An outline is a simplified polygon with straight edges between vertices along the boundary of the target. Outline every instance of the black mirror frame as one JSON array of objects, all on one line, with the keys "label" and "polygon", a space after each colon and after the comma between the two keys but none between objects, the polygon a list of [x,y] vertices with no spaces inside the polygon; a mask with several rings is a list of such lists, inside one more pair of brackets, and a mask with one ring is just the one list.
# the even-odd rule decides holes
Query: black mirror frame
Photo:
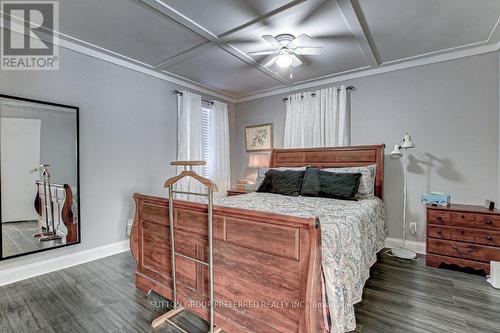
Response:
[{"label": "black mirror frame", "polygon": [[[0,98],[9,99],[34,103],[51,106],[65,108],[74,109],[76,113],[76,143],[77,177],[78,199],[78,240],[72,243],[59,245],[52,247],[21,253],[6,257],[3,257],[3,247],[2,240],[3,234],[1,230],[2,226],[0,222],[0,261],[12,259],[55,249],[81,244],[81,195],[80,172],[80,138],[79,115],[79,107],[43,101],[9,95],[4,94],[0,94]],[[0,178],[0,188],[1,186],[1,176]],[[0,203],[1,201],[1,191],[0,193]],[[0,207],[0,217],[1,215],[1,205]]]}]

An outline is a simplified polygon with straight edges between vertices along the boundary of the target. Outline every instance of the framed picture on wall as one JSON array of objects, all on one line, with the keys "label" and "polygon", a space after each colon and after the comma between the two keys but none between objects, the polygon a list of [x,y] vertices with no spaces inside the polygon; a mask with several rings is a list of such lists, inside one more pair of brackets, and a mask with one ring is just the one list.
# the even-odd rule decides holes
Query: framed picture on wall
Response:
[{"label": "framed picture on wall", "polygon": [[246,152],[267,151],[273,149],[273,129],[272,124],[264,124],[262,125],[249,126],[245,128],[246,148]]}]

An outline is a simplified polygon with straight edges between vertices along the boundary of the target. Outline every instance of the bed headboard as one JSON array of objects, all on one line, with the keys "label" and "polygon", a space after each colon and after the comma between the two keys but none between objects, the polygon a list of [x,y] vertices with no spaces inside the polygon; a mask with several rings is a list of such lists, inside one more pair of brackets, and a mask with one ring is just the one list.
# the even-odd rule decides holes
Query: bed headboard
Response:
[{"label": "bed headboard", "polygon": [[320,168],[344,167],[355,166],[364,166],[373,164],[377,164],[377,172],[375,180],[375,195],[382,199],[383,195],[384,161],[384,152],[385,144],[380,145],[354,146],[328,148],[309,148],[287,149],[273,149],[271,156],[270,167],[291,167],[310,166]]}]

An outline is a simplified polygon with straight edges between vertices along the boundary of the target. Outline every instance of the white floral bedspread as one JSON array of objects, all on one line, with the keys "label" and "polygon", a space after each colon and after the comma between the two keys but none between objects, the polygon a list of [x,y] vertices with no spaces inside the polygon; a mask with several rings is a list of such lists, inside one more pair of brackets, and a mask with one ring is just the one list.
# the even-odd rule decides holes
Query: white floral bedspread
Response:
[{"label": "white floral bedspread", "polygon": [[370,268],[376,261],[376,253],[383,248],[386,236],[385,211],[383,202],[378,198],[355,201],[348,201],[322,198],[300,197],[293,197],[267,193],[252,193],[244,195],[227,197],[216,199],[215,204],[223,206],[277,213],[302,217],[319,217],[322,233],[322,260],[325,285],[331,322],[330,331],[334,333],[353,331],[356,326],[354,304],[361,301],[364,284],[369,277]]}]

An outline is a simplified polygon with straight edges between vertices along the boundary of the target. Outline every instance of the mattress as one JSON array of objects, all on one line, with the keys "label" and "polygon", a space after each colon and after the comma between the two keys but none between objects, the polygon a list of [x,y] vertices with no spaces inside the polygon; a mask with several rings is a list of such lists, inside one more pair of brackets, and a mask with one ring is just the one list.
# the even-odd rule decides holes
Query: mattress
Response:
[{"label": "mattress", "polygon": [[216,199],[215,204],[228,207],[239,208],[303,217],[318,217],[320,222],[322,234],[322,263],[326,310],[325,322],[330,331],[334,333],[353,331],[356,327],[354,305],[361,301],[364,284],[369,277],[371,267],[376,261],[376,254],[384,247],[384,243],[387,233],[386,229],[384,204],[379,198],[367,199],[356,201],[348,201],[324,198],[304,197],[293,197],[267,193],[252,193],[243,195],[220,198]]}]

